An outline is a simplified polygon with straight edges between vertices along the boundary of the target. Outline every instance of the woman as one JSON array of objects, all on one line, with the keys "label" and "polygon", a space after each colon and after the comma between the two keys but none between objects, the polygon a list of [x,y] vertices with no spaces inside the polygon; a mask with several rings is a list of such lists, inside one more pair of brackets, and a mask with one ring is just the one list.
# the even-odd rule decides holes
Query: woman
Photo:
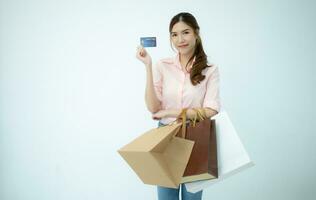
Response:
[{"label": "woman", "polygon": [[[195,116],[195,112],[192,108],[203,109],[208,118],[217,114],[220,109],[219,84],[219,72],[217,66],[213,65],[207,63],[207,57],[204,51],[199,32],[200,28],[195,18],[192,14],[183,12],[174,16],[171,20],[169,27],[170,38],[171,44],[177,49],[177,54],[172,58],[167,58],[159,60],[156,65],[152,68],[152,60],[150,56],[142,46],[137,47],[136,57],[143,62],[146,67],[147,77],[145,96],[146,104],[148,109],[152,114],[153,119],[159,120],[159,126],[165,125],[175,120],[179,115],[183,108],[188,108],[187,113],[187,118],[191,119]],[[158,200],[179,200],[179,189],[169,188],[158,186]],[[202,191],[195,193],[191,193],[187,191],[183,183],[181,187],[182,200],[200,200],[202,197]]]}]

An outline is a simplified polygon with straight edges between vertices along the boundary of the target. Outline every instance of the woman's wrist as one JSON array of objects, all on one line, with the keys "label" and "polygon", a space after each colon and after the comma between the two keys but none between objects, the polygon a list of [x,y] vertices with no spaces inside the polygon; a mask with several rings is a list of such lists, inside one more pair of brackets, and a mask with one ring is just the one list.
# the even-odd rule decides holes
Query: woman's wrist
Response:
[{"label": "woman's wrist", "polygon": [[152,67],[152,63],[150,62],[151,63],[146,63],[145,66],[147,68],[151,68]]}]

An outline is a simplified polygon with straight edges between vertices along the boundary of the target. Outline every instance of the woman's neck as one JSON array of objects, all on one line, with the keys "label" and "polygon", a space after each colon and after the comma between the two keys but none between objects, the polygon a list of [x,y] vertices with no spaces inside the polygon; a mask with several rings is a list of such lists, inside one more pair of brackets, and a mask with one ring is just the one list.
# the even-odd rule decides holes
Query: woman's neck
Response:
[{"label": "woman's neck", "polygon": [[184,70],[189,60],[193,54],[194,53],[190,54],[180,54],[179,56],[179,60],[181,65]]}]

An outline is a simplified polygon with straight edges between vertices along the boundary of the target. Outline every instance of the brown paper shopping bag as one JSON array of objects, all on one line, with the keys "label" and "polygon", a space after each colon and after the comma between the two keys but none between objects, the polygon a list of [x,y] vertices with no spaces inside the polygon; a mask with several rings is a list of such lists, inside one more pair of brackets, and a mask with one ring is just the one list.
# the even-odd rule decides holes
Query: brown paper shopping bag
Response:
[{"label": "brown paper shopping bag", "polygon": [[[195,119],[191,120],[189,124],[186,125],[186,130],[180,129],[177,135],[185,138],[186,139],[191,140],[195,142],[189,161],[184,173],[183,178],[181,181],[183,183],[191,182],[199,180],[215,179],[218,177],[217,154],[216,129],[215,131],[215,120],[211,120],[207,118],[203,110],[199,109],[194,109],[196,113]],[[186,121],[186,109],[183,109],[182,114],[182,120]]]},{"label": "brown paper shopping bag", "polygon": [[175,136],[183,124],[179,122],[177,122],[172,124],[152,129],[143,134],[125,146],[118,150],[119,153],[136,173],[143,182],[147,184],[163,186],[166,187],[177,188],[181,182],[182,177],[190,156],[194,143],[193,141],[188,140],[181,138]]}]

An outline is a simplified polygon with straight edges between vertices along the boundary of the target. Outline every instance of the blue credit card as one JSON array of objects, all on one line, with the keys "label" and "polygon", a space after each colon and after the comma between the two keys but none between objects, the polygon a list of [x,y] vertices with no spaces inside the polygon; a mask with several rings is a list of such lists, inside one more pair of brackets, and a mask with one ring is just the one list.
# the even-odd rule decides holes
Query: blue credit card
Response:
[{"label": "blue credit card", "polygon": [[141,37],[140,40],[140,44],[144,47],[156,47],[156,37]]}]

